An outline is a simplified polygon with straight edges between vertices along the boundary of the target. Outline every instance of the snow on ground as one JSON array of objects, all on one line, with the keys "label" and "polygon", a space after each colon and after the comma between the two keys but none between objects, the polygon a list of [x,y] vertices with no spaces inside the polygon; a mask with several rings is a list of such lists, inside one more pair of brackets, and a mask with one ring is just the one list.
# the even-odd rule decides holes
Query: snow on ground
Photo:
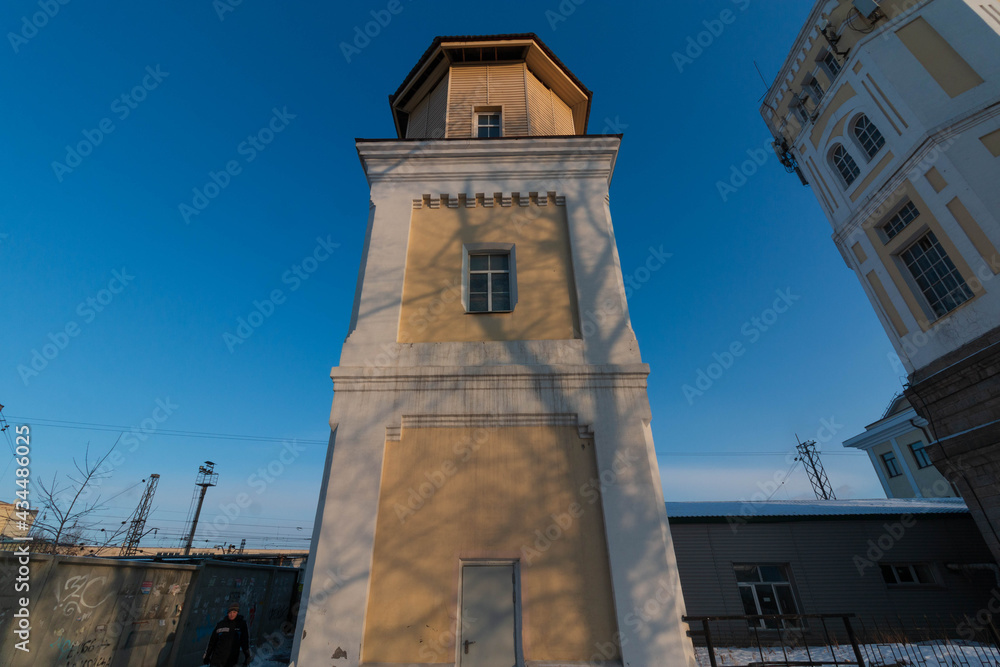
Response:
[{"label": "snow on ground", "polygon": [[[867,644],[859,646],[867,667],[891,667],[895,666],[920,667],[1000,667],[1000,649],[994,646],[968,642],[926,642],[914,644]],[[824,646],[801,648],[764,647],[759,650],[754,647],[716,647],[716,659],[719,667],[765,663],[771,665],[803,661],[819,662],[824,660],[833,665],[834,651],[838,662],[857,662],[851,645],[833,647]],[[278,647],[265,646],[255,647],[255,656],[249,667],[285,667],[289,666],[292,643],[292,635],[287,635]],[[696,647],[696,654],[699,667],[711,667],[706,647]]]},{"label": "snow on ground", "polygon": [[[868,644],[860,646],[864,662],[870,667],[912,666],[917,667],[997,667],[1000,663],[1000,649],[994,646],[968,642],[925,642],[916,644]],[[802,661],[817,662],[826,661],[832,666],[834,654],[838,662],[857,662],[852,647],[848,645],[831,648],[826,646],[803,648],[764,647],[759,650],[754,647],[717,647],[715,654],[718,667],[753,664],[782,665]],[[709,667],[710,663],[707,648],[696,647],[697,662],[700,667]]]},{"label": "snow on ground", "polygon": [[253,648],[254,658],[250,663],[248,667],[289,667],[292,645],[292,634],[284,636],[282,643],[276,647],[266,644],[259,646]]}]

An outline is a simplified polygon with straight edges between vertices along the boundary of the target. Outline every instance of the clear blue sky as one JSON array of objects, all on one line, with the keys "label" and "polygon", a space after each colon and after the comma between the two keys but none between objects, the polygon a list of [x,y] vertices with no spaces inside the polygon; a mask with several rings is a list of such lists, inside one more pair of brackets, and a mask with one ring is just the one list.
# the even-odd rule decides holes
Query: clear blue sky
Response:
[{"label": "clear blue sky", "polygon": [[[510,2],[497,13],[484,6],[413,1],[360,3],[192,2],[180,6],[70,2],[36,29],[24,26],[40,9],[36,2],[13,0],[3,8],[3,62],[0,265],[4,283],[0,401],[11,424],[31,423],[34,479],[67,474],[88,445],[102,453],[116,440],[118,429],[84,430],[82,423],[157,429],[121,447],[123,458],[103,487],[106,497],[128,488],[102,515],[115,524],[132,512],[147,474],[162,475],[149,526],[161,528],[157,546],[175,544],[190,501],[197,466],[206,459],[216,462],[220,486],[209,491],[203,522],[210,523],[243,492],[252,500],[220,535],[199,534],[199,541],[306,546],[313,519],[325,454],[332,389],[329,375],[347,331],[368,211],[368,191],[352,140],[394,136],[388,98],[436,35],[535,32],[594,93],[589,132],[625,134],[610,196],[624,274],[637,276],[653,246],[673,256],[630,297],[630,310],[650,377],[653,424],[667,500],[749,498],[786,465],[796,437],[816,439],[825,419],[837,425],[825,447],[827,470],[840,498],[882,495],[867,457],[839,445],[878,418],[902,381],[889,343],[854,275],[843,264],[813,193],[778,165],[757,108],[765,88],[754,66],[773,79],[812,3],[715,0],[695,3]],[[707,391],[688,400],[682,388],[737,341],[745,350]],[[285,299],[240,343],[226,338],[276,289]],[[717,183],[754,154],[763,165],[723,201]],[[343,49],[369,21],[389,18],[377,36],[346,57]],[[750,318],[767,320],[778,289],[799,298],[764,331]],[[774,497],[812,497],[801,467]],[[0,462],[0,499],[12,500],[15,489],[10,459]],[[708,29],[701,52],[680,67],[673,55]],[[166,431],[255,436],[259,439],[182,437]],[[203,201],[194,194],[213,180],[225,185]],[[50,357],[36,375],[25,372],[46,347]],[[330,258],[310,264],[320,238]],[[247,142],[270,124],[281,132]],[[271,464],[272,482],[251,476]],[[219,176],[233,160],[233,175]]]}]

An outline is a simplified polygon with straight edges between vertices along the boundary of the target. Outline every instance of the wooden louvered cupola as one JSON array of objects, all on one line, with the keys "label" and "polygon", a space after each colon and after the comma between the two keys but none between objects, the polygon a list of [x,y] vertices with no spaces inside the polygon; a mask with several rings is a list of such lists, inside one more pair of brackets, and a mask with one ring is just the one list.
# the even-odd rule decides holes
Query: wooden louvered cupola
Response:
[{"label": "wooden louvered cupola", "polygon": [[390,99],[397,135],[400,139],[484,138],[585,135],[592,94],[535,34],[437,37]]}]

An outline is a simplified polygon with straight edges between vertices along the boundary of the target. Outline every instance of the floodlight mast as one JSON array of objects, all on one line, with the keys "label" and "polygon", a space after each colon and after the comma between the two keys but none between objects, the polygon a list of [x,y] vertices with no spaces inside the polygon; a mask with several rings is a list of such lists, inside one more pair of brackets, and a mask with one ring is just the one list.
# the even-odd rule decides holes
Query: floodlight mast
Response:
[{"label": "floodlight mast", "polygon": [[196,478],[196,487],[200,487],[200,491],[196,490],[198,496],[197,505],[191,523],[190,531],[187,537],[184,549],[184,555],[190,555],[193,541],[199,518],[206,492],[208,487],[217,485],[218,474],[214,472],[214,462],[209,461],[205,461],[204,465],[200,466],[198,474]]}]

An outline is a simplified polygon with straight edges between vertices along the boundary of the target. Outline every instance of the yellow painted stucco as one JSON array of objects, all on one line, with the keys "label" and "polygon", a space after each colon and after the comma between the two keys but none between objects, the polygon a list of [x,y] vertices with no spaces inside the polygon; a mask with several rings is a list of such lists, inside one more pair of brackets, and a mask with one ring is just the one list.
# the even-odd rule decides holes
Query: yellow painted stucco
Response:
[{"label": "yellow painted stucco", "polygon": [[[414,209],[411,219],[405,271],[398,341],[405,343],[574,339],[579,337],[578,312],[565,207],[553,205],[551,199],[546,207],[533,202],[527,206],[493,206],[424,208]],[[470,243],[513,243],[516,262],[517,301],[511,313],[467,313],[461,297],[463,280],[463,245]]]},{"label": "yellow painted stucco", "polygon": [[936,193],[940,193],[947,185],[947,183],[941,174],[935,167],[931,167],[925,174],[925,177]]},{"label": "yellow painted stucco", "polygon": [[862,264],[867,261],[867,256],[859,241],[852,245],[852,250],[859,262]]},{"label": "yellow painted stucco", "polygon": [[907,329],[903,321],[891,300],[875,270],[868,272],[866,277],[884,311],[891,321],[898,336],[902,337],[907,333]]},{"label": "yellow painted stucco", "polygon": [[1000,157],[1000,130],[997,130],[980,137],[980,140],[990,153],[995,157]]},{"label": "yellow painted stucco", "polygon": [[454,661],[460,571],[462,560],[485,559],[517,561],[520,574],[524,660],[557,661],[585,661],[593,655],[595,642],[607,642],[617,632],[593,440],[581,439],[576,426],[442,427],[408,428],[404,424],[399,441],[386,441],[362,657],[364,663],[442,663]]},{"label": "yellow painted stucco", "polygon": [[836,92],[832,100],[828,104],[821,115],[814,123],[812,132],[810,136],[814,148],[818,148],[824,131],[829,121],[846,101],[856,96],[856,92],[852,86],[848,83],[844,83]]},{"label": "yellow painted stucco", "polygon": [[901,41],[934,80],[949,96],[953,98],[983,83],[983,79],[961,56],[943,36],[921,16],[899,28],[896,33]]},{"label": "yellow painted stucco", "polygon": [[878,177],[885,168],[893,159],[893,153],[887,152],[875,166],[871,170],[861,182],[855,188],[850,197],[852,202],[856,201]]},{"label": "yellow painted stucco", "polygon": [[997,249],[977,221],[973,217],[959,198],[955,197],[945,205],[959,224],[983,259],[985,264],[995,275],[998,271],[997,266],[997,260],[1000,255]]}]

